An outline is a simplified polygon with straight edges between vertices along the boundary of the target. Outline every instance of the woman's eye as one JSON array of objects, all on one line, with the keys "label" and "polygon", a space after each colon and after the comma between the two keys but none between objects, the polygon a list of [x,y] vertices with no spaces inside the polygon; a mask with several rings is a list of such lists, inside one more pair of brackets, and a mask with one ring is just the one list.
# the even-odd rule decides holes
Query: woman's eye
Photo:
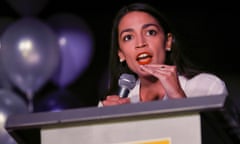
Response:
[{"label": "woman's eye", "polygon": [[151,36],[152,35],[156,35],[157,32],[154,30],[149,30],[148,32],[147,30],[147,35]]},{"label": "woman's eye", "polygon": [[127,41],[132,39],[132,36],[131,35],[127,35],[122,38],[124,39],[122,40]]}]

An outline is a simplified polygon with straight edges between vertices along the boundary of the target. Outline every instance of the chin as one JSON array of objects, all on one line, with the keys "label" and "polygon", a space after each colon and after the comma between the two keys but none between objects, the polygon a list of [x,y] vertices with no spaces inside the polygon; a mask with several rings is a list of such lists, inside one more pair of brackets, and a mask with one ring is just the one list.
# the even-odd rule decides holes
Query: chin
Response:
[{"label": "chin", "polygon": [[137,71],[138,76],[141,77],[147,77],[152,76],[152,75],[142,70],[141,69],[138,73]]}]

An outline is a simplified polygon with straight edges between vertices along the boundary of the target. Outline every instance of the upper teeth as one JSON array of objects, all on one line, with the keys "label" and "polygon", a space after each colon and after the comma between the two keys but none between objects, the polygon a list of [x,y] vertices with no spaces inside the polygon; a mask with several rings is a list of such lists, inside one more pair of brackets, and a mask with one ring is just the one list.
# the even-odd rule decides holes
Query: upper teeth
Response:
[{"label": "upper teeth", "polygon": [[139,54],[139,58],[147,57],[149,55],[145,53],[140,55]]}]

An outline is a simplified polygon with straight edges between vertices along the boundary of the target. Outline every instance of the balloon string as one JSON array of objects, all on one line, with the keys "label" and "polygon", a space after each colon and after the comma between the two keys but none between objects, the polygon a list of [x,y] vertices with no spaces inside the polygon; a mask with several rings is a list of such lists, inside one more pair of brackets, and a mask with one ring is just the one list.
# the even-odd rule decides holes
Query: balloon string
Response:
[{"label": "balloon string", "polygon": [[33,112],[34,111],[33,98],[33,94],[31,92],[27,92],[28,106],[28,110],[29,112]]}]

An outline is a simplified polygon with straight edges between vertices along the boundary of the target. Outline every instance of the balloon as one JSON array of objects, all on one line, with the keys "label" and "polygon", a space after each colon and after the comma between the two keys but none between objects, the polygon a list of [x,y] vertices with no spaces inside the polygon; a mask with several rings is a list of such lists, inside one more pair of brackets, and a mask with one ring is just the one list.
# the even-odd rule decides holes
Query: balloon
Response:
[{"label": "balloon", "polygon": [[47,3],[48,0],[6,0],[9,5],[19,14],[23,16],[31,16],[36,15],[44,8]]},{"label": "balloon", "polygon": [[2,35],[2,34],[7,28],[7,27],[11,25],[15,20],[14,18],[8,17],[4,16],[6,17],[0,17],[0,35]]},{"label": "balloon", "polygon": [[[4,70],[1,64],[0,65],[0,88],[11,89],[12,87],[12,85],[7,76],[7,75]],[[7,27],[13,23],[14,21],[14,19],[10,17],[0,17],[0,36],[1,36],[3,32],[7,29]],[[0,41],[0,49],[1,47],[1,39]]]},{"label": "balloon", "polygon": [[49,27],[39,20],[35,18],[23,18],[14,23],[4,32],[2,36],[2,40],[0,52],[0,59],[3,65],[3,67],[12,82],[22,91],[26,94],[28,99],[31,100],[33,96],[33,93],[40,89],[48,80],[52,75],[58,66],[60,54],[56,35]]},{"label": "balloon", "polygon": [[64,87],[68,85],[76,79],[79,75],[83,73],[88,66],[91,61],[91,59],[93,51],[93,41],[91,31],[87,24],[80,18],[79,17],[72,14],[63,13],[61,14],[56,14],[50,17],[49,16],[48,22],[49,24],[55,31],[58,35],[59,44],[60,46],[61,56],[61,60],[58,71],[53,75],[52,81],[56,84],[61,87]]},{"label": "balloon", "polygon": [[8,90],[6,90],[0,89],[0,143],[3,144],[16,144],[15,140],[9,135],[5,128],[5,124],[8,116],[15,114],[28,113],[28,109],[26,104],[24,100],[16,94]]}]

